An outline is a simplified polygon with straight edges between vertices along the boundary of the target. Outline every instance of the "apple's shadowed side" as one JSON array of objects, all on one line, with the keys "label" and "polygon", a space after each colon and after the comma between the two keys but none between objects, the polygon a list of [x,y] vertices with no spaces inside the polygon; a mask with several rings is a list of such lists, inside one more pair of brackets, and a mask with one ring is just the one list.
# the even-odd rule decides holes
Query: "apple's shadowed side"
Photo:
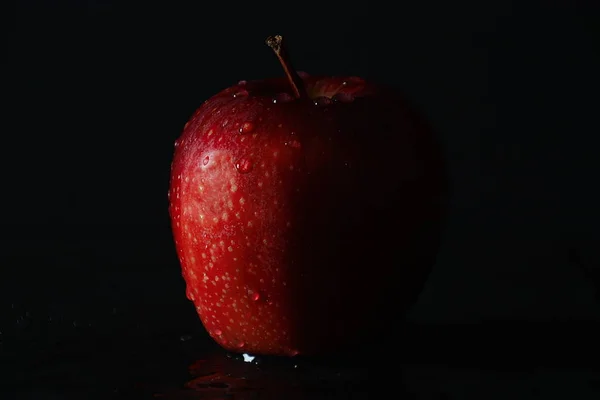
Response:
[{"label": "apple's shadowed side", "polygon": [[[378,355],[372,344],[379,343],[392,350],[402,339],[402,330],[408,309],[415,303],[436,260],[440,245],[449,198],[449,184],[444,155],[439,141],[426,119],[394,89],[375,86],[374,92],[334,112],[342,114],[336,121],[336,129],[330,129],[340,135],[333,140],[339,145],[332,157],[345,172],[329,169],[313,173],[304,198],[322,198],[317,204],[297,204],[295,224],[303,225],[298,231],[308,233],[291,241],[298,244],[298,251],[292,253],[303,266],[293,280],[296,317],[297,347],[302,355],[329,355],[338,362],[348,362],[347,358],[362,360]],[[329,198],[321,195],[329,191],[333,193]]]}]

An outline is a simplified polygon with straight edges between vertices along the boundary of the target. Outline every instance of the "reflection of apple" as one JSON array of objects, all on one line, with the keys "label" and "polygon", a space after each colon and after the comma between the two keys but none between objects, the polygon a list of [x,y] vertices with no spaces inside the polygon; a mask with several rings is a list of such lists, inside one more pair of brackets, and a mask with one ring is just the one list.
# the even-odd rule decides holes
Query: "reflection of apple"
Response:
[{"label": "reflection of apple", "polygon": [[429,270],[421,255],[437,241],[428,235],[441,219],[444,178],[440,155],[430,133],[396,92],[355,77],[300,77],[293,70],[281,46],[281,37],[277,36],[267,40],[284,66],[287,77],[240,83],[211,97],[193,114],[176,143],[169,196],[175,242],[187,287],[187,297],[192,300],[207,331],[222,347],[232,351],[268,355],[321,354],[355,344],[369,336],[381,339],[390,321],[399,320],[411,300],[420,289]]}]

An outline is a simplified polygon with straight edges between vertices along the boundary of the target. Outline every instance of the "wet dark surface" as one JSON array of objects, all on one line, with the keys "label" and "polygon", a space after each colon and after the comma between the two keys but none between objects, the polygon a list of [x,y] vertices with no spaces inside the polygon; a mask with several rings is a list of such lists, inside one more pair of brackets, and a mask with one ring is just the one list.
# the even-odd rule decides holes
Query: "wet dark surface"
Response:
[{"label": "wet dark surface", "polygon": [[[185,297],[185,288],[170,248],[163,251],[159,239],[138,244],[128,241],[126,246],[78,243],[74,252],[74,244],[47,243],[43,245],[8,243],[1,259],[6,267],[0,271],[0,399],[251,399],[478,399],[600,399],[600,326],[598,319],[575,317],[491,320],[459,324],[409,324],[398,336],[371,344],[367,359],[357,357],[357,349],[348,349],[344,359],[328,360],[280,360],[255,358],[251,363],[226,355],[205,333],[192,305]],[[555,297],[559,302],[568,303],[569,297]]]},{"label": "wet dark surface", "polygon": [[13,305],[10,310],[3,310],[3,316],[12,313],[18,326],[2,333],[2,368],[0,399],[104,399],[115,398],[138,399],[352,399],[375,398],[440,399],[512,399],[547,398],[597,399],[600,394],[600,328],[597,324],[582,322],[557,323],[490,322],[485,324],[453,325],[410,325],[397,342],[373,344],[369,359],[355,359],[350,349],[346,360],[326,360],[250,358],[225,353],[209,339],[188,307],[179,307],[178,311],[163,313],[151,307],[110,310],[103,318],[75,320],[39,318],[40,314]]}]

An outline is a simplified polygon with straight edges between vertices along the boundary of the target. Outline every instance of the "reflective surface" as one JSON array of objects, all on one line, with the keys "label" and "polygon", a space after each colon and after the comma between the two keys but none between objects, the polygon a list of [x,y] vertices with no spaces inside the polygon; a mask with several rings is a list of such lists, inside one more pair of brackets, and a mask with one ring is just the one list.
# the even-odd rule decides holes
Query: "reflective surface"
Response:
[{"label": "reflective surface", "polygon": [[167,332],[159,334],[147,331],[142,325],[118,336],[107,333],[101,334],[90,325],[73,327],[71,337],[49,338],[47,342],[2,337],[2,365],[7,366],[2,375],[0,399],[155,399],[349,399],[380,398],[433,399],[546,399],[550,398],[597,399],[600,394],[600,353],[593,339],[599,332],[596,325],[558,324],[537,325],[504,323],[490,325],[410,327],[397,350],[373,349],[370,360],[356,360],[350,354],[347,360],[322,360],[255,358],[229,354],[220,349],[200,329],[195,333]]}]

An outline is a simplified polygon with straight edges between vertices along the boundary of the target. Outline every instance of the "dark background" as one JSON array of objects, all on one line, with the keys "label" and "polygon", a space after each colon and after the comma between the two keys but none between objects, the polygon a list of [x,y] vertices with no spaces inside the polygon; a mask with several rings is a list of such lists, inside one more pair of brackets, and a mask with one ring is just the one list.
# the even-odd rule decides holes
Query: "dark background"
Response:
[{"label": "dark background", "polygon": [[[60,1],[31,0],[6,2],[2,55],[2,110],[0,246],[0,330],[5,350],[22,349],[8,340],[60,337],[83,325],[117,335],[134,328],[152,332],[195,332],[201,330],[185,292],[173,246],[167,211],[167,191],[173,144],[190,114],[210,95],[237,82],[283,74],[280,66],[263,39],[278,32],[286,37],[296,68],[313,74],[357,75],[398,86],[425,113],[441,137],[448,159],[453,188],[451,213],[439,260],[419,302],[410,313],[414,321],[447,324],[501,320],[581,323],[600,322],[598,291],[591,279],[600,266],[598,125],[598,7],[593,2],[575,1],[512,2],[508,1],[384,3],[291,2],[197,3],[82,0]],[[576,261],[581,259],[593,275],[585,272]]]}]

